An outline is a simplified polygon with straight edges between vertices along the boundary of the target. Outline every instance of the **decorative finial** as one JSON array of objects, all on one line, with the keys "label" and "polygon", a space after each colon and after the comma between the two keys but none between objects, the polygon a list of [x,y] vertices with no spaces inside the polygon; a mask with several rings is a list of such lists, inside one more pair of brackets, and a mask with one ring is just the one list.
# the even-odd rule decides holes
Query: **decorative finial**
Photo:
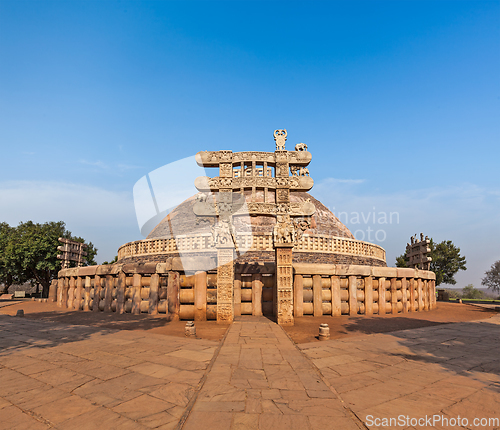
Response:
[{"label": "decorative finial", "polygon": [[275,130],[274,133],[274,138],[276,142],[276,150],[285,150],[285,145],[287,134],[287,133],[286,129],[282,129],[280,130]]}]

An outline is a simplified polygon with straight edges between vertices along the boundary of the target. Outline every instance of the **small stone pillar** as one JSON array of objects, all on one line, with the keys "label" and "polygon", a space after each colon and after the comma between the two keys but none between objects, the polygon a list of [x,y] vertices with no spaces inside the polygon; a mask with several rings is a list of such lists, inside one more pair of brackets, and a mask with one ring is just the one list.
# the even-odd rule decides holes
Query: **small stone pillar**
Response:
[{"label": "small stone pillar", "polygon": [[294,279],[294,302],[293,300],[294,308],[294,317],[303,317],[303,276],[295,274]]},{"label": "small stone pillar", "polygon": [[234,259],[234,248],[232,242],[228,246],[218,245],[217,250],[218,267],[217,268],[217,322],[232,322],[234,317],[233,300]]},{"label": "small stone pillar", "polygon": [[339,276],[331,276],[331,283],[332,305],[332,316],[341,316],[341,305],[340,284],[340,280]]},{"label": "small stone pillar", "polygon": [[96,275],[94,281],[94,293],[92,309],[93,312],[99,312],[100,295],[101,289],[101,277],[98,275]]},{"label": "small stone pillar", "polygon": [[402,288],[402,303],[403,307],[402,312],[404,313],[408,313],[409,308],[408,303],[408,297],[407,278],[403,277],[401,281]]},{"label": "small stone pillar", "polygon": [[67,299],[67,303],[66,307],[70,309],[74,308],[73,307],[75,296],[75,277],[71,276],[69,282],[69,286]]},{"label": "small stone pillar", "polygon": [[262,309],[262,291],[263,285],[262,278],[262,274],[252,274],[252,314],[255,316],[263,316]]},{"label": "small stone pillar", "polygon": [[150,315],[154,315],[158,314],[159,287],[160,280],[159,275],[156,273],[151,275],[150,285],[149,306],[148,312]]},{"label": "small stone pillar", "polygon": [[378,279],[378,291],[379,295],[378,302],[378,314],[381,315],[385,315],[386,313],[386,296],[385,291],[386,293],[385,284],[385,277],[383,277]]},{"label": "small stone pillar", "polygon": [[206,315],[207,305],[207,273],[203,271],[195,272],[194,285],[194,321],[206,321],[207,319]]},{"label": "small stone pillar", "polygon": [[167,296],[168,320],[171,321],[179,321],[180,303],[179,293],[180,291],[180,285],[179,272],[168,271]]},{"label": "small stone pillar", "polygon": [[349,276],[348,280],[349,298],[349,315],[352,316],[357,315],[357,280],[356,276]]},{"label": "small stone pillar", "polygon": [[293,243],[274,243],[276,259],[276,289],[277,293],[276,310],[277,321],[279,325],[294,325],[293,310],[293,278],[292,257]]},{"label": "small stone pillar", "polygon": [[90,307],[90,301],[91,281],[91,277],[86,275],[85,280],[84,293],[83,310],[85,311],[89,311]]},{"label": "small stone pillar", "polygon": [[51,283],[49,288],[48,301],[51,302],[56,302],[57,300],[57,291],[58,281],[57,279],[53,279]]},{"label": "small stone pillar", "polygon": [[391,295],[391,312],[392,314],[396,314],[398,313],[397,304],[397,292],[396,281],[397,281],[396,277],[391,277],[390,281]]},{"label": "small stone pillar", "polygon": [[132,305],[132,309],[131,313],[136,315],[140,314],[141,294],[141,280],[142,276],[139,274],[134,274],[133,277],[133,290]]},{"label": "small stone pillar", "polygon": [[241,275],[239,274],[235,274],[235,277],[233,285],[233,291],[234,311],[234,315],[237,316],[241,316]]},{"label": "small stone pillar", "polygon": [[116,311],[119,315],[125,313],[125,302],[126,280],[126,274],[122,271],[120,271],[118,275],[116,289],[117,287],[117,300]]},{"label": "small stone pillar", "polygon": [[320,275],[313,275],[313,314],[316,318],[323,315],[322,302],[322,279]]},{"label": "small stone pillar", "polygon": [[186,323],[185,330],[185,335],[188,337],[196,337],[196,329],[195,325],[193,321],[189,321]]},{"label": "small stone pillar", "polygon": [[73,305],[74,310],[80,310],[81,308],[82,297],[83,285],[83,281],[82,277],[78,276],[76,279],[75,297]]},{"label": "small stone pillar", "polygon": [[62,308],[63,304],[64,290],[65,278],[60,278],[58,279],[57,290],[57,306]]},{"label": "small stone pillar", "polygon": [[365,316],[369,316],[373,315],[373,295],[372,278],[373,277],[369,276],[364,278],[364,287],[365,297],[364,301],[365,309]]},{"label": "small stone pillar", "polygon": [[422,279],[420,278],[419,277],[417,281],[418,305],[418,311],[420,312],[424,310],[423,292]]},{"label": "small stone pillar", "polygon": [[410,280],[410,295],[409,293],[410,301],[410,311],[413,312],[416,310],[415,293],[415,280],[416,279],[412,278]]},{"label": "small stone pillar", "polygon": [[104,304],[104,312],[112,312],[111,306],[112,298],[112,294],[114,287],[115,280],[113,276],[114,275],[106,275],[105,291]]},{"label": "small stone pillar", "polygon": [[319,340],[322,341],[329,340],[330,336],[330,332],[328,324],[324,323],[321,323],[319,329]]}]

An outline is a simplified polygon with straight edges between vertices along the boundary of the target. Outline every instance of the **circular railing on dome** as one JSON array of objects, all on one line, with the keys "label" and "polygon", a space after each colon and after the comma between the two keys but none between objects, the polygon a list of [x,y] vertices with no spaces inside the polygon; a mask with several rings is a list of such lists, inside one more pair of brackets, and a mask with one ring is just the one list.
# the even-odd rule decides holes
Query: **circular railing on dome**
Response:
[{"label": "circular railing on dome", "polygon": [[[118,249],[118,260],[147,255],[176,253],[181,252],[214,252],[212,235],[209,233],[194,235],[179,235],[175,238],[157,239],[148,239],[126,243]],[[309,235],[305,234],[300,242],[295,245],[294,252],[337,254],[372,258],[386,262],[385,250],[377,245],[353,239],[320,235]],[[271,233],[265,234],[239,233],[236,238],[237,247],[251,251],[273,251],[273,237]]]}]

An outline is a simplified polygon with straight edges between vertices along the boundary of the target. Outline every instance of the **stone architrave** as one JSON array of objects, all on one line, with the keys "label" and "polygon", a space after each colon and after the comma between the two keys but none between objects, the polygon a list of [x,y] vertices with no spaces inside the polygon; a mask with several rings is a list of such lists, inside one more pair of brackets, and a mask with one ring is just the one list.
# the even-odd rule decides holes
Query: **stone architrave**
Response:
[{"label": "stone architrave", "polygon": [[[306,166],[310,163],[312,157],[305,144],[298,144],[295,151],[289,151],[285,149],[287,130],[274,130],[276,145],[275,152],[259,152],[205,151],[197,153],[196,158],[197,164],[204,167],[219,167],[219,177],[198,177],[195,181],[196,188],[202,193],[210,191],[212,195],[201,194],[192,208],[197,217],[213,217],[212,242],[217,251],[218,264],[217,275],[217,321],[232,321],[234,313],[233,294],[234,271],[233,262],[235,252],[239,252],[233,225],[233,216],[243,215],[276,217],[273,239],[276,257],[276,289],[274,293],[275,313],[280,324],[293,324],[293,284],[292,261],[294,244],[301,240],[303,232],[310,227],[309,217],[315,213],[315,207],[310,201],[298,202],[290,202],[290,191],[309,191],[314,183]],[[260,314],[259,301],[262,297],[254,297],[253,313]],[[264,201],[256,201],[256,189],[264,189]],[[243,194],[245,190],[251,190],[251,200],[247,202]],[[269,191],[275,191],[275,199],[269,199]],[[270,176],[273,166],[275,170],[275,177]]]},{"label": "stone architrave", "polygon": [[409,260],[409,267],[422,269],[423,270],[430,270],[430,265],[432,258],[428,255],[431,251],[430,246],[430,242],[429,238],[421,233],[420,236],[420,241],[417,237],[417,235],[412,236],[408,245],[407,243],[406,251],[407,257]]}]

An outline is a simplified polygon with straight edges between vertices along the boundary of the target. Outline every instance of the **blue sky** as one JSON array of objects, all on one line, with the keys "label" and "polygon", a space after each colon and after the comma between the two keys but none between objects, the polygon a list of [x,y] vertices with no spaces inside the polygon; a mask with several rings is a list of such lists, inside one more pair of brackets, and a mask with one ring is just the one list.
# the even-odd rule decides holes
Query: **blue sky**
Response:
[{"label": "blue sky", "polygon": [[[73,233],[89,239],[99,248],[98,262],[113,258],[120,244],[142,238],[135,216],[132,192],[133,184],[150,171],[203,150],[274,150],[273,129],[288,128],[288,146],[305,141],[314,157],[309,169],[316,185],[311,192],[336,213],[347,212],[347,227],[368,239],[366,229],[383,230],[375,241],[387,250],[389,266],[403,252],[410,235],[422,231],[438,241],[451,239],[467,257],[469,270],[458,276],[459,287],[471,282],[478,286],[485,270],[500,257],[499,105],[500,101],[500,2],[421,1],[377,2],[240,2],[138,2],[29,2],[0,0],[0,143],[2,151],[0,174],[0,219],[13,224],[30,219],[40,222],[63,219]],[[392,224],[355,222],[354,213],[398,212],[400,219]]]}]

